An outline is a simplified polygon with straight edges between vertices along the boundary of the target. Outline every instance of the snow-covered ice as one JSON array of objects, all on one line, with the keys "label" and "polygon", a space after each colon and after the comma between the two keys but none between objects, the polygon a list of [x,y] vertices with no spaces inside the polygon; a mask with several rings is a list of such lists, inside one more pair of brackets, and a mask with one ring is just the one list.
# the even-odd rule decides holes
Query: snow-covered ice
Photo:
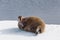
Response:
[{"label": "snow-covered ice", "polygon": [[0,40],[60,40],[60,25],[54,24],[46,24],[45,31],[44,33],[36,35],[33,33],[28,32],[21,30],[18,29],[17,22],[16,20],[14,21],[15,20],[11,21],[13,20],[7,21],[8,20],[4,21],[0,21]]}]

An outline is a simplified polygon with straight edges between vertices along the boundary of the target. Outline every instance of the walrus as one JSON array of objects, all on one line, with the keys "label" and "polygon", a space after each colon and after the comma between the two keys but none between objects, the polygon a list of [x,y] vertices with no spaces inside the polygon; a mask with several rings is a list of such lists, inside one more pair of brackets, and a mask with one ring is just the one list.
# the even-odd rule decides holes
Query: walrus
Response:
[{"label": "walrus", "polygon": [[26,30],[24,31],[32,32],[36,34],[41,33],[43,33],[45,29],[45,23],[42,19],[35,16],[26,17],[20,16],[18,16],[18,25],[19,29]]}]

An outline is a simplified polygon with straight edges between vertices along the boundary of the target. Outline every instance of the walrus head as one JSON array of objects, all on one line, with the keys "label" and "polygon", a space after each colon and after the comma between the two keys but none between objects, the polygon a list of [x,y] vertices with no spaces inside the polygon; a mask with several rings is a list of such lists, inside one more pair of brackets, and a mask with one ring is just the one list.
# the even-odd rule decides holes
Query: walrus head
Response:
[{"label": "walrus head", "polygon": [[22,22],[21,22],[23,18],[23,16],[18,16],[18,25],[22,27],[24,26]]},{"label": "walrus head", "polygon": [[18,16],[18,23],[19,27],[24,28],[26,24],[27,18],[26,18],[22,16]]}]

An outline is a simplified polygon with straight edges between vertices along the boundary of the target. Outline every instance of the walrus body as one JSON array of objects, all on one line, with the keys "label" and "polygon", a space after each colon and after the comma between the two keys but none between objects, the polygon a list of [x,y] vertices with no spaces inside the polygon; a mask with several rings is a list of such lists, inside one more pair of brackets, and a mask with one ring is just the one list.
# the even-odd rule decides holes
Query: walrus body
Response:
[{"label": "walrus body", "polygon": [[45,24],[43,20],[40,18],[32,16],[33,17],[25,17],[25,18],[21,16],[18,17],[19,20],[18,25],[19,29],[22,29],[26,31],[32,32],[38,34],[39,33],[43,33],[45,28]]}]

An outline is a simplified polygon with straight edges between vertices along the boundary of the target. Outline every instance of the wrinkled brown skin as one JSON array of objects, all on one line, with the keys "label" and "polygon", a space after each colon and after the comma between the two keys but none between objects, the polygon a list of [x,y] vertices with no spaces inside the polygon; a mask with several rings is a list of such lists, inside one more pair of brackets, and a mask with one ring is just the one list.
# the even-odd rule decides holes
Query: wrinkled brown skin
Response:
[{"label": "wrinkled brown skin", "polygon": [[[45,29],[45,23],[41,18],[35,17],[34,16],[22,18],[22,16],[20,16],[17,18],[21,21],[17,23],[19,24],[18,25],[19,29],[22,29],[26,31],[32,32],[38,34],[39,31],[39,33],[43,33]],[[24,26],[21,26],[19,23],[21,22]],[[36,31],[38,28],[39,30],[37,33]]]}]

